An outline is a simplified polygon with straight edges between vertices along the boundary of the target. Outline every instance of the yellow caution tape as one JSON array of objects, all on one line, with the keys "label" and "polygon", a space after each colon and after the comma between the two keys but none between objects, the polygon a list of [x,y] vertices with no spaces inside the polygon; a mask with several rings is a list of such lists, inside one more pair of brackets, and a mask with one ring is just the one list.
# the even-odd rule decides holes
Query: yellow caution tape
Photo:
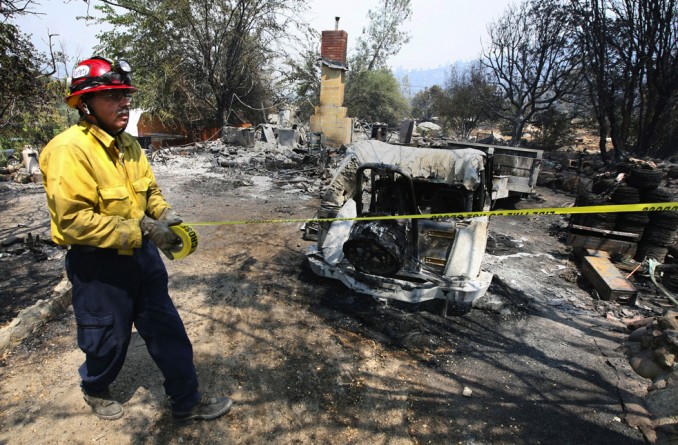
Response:
[{"label": "yellow caution tape", "polygon": [[197,234],[193,228],[190,225],[182,224],[169,227],[174,233],[178,235],[182,242],[181,247],[176,250],[172,250],[172,255],[174,260],[182,259],[194,252],[196,250],[198,243],[198,239]]},{"label": "yellow caution tape", "polygon": [[246,224],[289,223],[328,222],[351,220],[360,221],[382,220],[452,218],[464,219],[485,216],[508,216],[576,214],[599,213],[638,212],[669,211],[678,211],[678,202],[669,202],[667,203],[654,203],[632,204],[587,206],[560,208],[545,208],[468,212],[425,214],[375,216],[365,216],[349,218],[315,218],[293,219],[269,219],[209,222],[195,222],[189,223],[194,226],[239,225]]}]

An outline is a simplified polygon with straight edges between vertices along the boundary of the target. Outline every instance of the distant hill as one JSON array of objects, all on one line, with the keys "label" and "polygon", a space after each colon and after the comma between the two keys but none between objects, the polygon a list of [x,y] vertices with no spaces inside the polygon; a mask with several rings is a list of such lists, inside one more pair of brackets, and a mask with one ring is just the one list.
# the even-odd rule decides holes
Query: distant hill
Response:
[{"label": "distant hill", "polygon": [[413,96],[422,89],[436,85],[442,86],[443,88],[451,67],[456,64],[461,69],[472,62],[463,61],[453,64],[425,69],[409,69],[397,68],[393,70],[394,76],[398,79],[399,83],[407,74],[409,81],[411,93]]}]

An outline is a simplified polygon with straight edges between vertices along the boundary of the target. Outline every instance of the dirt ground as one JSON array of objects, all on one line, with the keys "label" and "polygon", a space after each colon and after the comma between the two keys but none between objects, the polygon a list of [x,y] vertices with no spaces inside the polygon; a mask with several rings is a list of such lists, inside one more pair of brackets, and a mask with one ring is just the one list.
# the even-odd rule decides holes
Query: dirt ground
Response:
[{"label": "dirt ground", "polygon": [[[646,441],[637,424],[644,414],[641,401],[649,382],[632,372],[622,346],[628,334],[620,318],[647,315],[648,308],[630,308],[595,300],[580,277],[562,237],[567,220],[562,215],[494,218],[484,267],[495,274],[489,294],[470,313],[442,317],[439,301],[423,304],[383,303],[350,291],[337,282],[316,277],[305,264],[304,253],[313,242],[302,240],[299,223],[196,226],[199,237],[198,251],[181,261],[166,261],[170,275],[170,290],[194,345],[196,365],[204,393],[233,396],[235,404],[231,414],[218,420],[178,428],[172,424],[159,373],[139,336],[134,334],[126,363],[111,392],[125,404],[126,416],[114,422],[96,419],[81,398],[77,369],[84,357],[75,342],[75,323],[71,310],[46,324],[0,362],[0,445],[39,444],[381,444],[459,443],[464,444],[642,444]],[[198,150],[153,166],[168,201],[189,222],[313,217],[319,199],[293,188],[280,188],[267,176],[249,176],[217,166],[215,154]],[[46,244],[2,254],[0,261],[1,328],[23,308],[48,295],[62,275],[64,251]],[[48,218],[40,185],[0,184],[0,240],[29,233],[48,239]],[[574,197],[538,188],[540,198],[517,204],[524,207],[567,205]]]}]

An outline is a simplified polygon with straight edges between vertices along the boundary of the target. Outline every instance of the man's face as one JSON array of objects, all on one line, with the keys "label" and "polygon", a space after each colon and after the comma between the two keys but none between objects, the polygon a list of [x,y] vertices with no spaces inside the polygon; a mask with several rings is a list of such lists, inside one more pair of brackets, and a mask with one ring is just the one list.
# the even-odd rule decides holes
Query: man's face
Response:
[{"label": "man's face", "polygon": [[101,92],[93,93],[87,102],[90,109],[91,115],[97,118],[98,124],[100,127],[113,136],[117,135],[125,129],[129,120],[129,113],[132,97],[132,93],[127,90],[122,89],[118,90],[109,90]]}]

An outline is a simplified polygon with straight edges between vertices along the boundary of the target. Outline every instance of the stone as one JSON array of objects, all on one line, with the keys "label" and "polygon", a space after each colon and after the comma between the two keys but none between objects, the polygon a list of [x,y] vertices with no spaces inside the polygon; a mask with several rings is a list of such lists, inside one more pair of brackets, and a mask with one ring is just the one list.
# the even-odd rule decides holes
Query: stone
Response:
[{"label": "stone", "polygon": [[630,358],[630,364],[636,373],[642,377],[654,380],[656,378],[664,374],[667,372],[654,362],[652,355],[652,351],[644,350]]},{"label": "stone", "polygon": [[672,386],[668,386],[660,391],[655,391],[648,394],[645,399],[648,411],[652,413],[660,413],[660,416],[654,415],[658,417],[678,416],[678,387]]},{"label": "stone", "polygon": [[628,340],[632,342],[641,342],[643,337],[646,333],[647,329],[645,326],[641,328],[636,329],[629,335]]},{"label": "stone", "polygon": [[649,325],[654,321],[655,317],[647,317],[632,321],[627,324],[628,329],[632,331]]},{"label": "stone", "polygon": [[667,342],[674,346],[676,348],[678,348],[678,331],[670,329],[664,331],[665,339],[666,337]]},{"label": "stone", "polygon": [[650,327],[647,327],[643,336],[641,337],[640,342],[643,348],[646,349],[650,349],[652,348],[653,336],[652,334],[654,330]]},{"label": "stone", "polygon": [[665,368],[672,368],[675,361],[675,354],[670,351],[666,346],[664,346],[654,350],[652,355],[655,362],[661,366]]},{"label": "stone", "polygon": [[658,323],[659,327],[663,330],[673,330],[678,331],[678,312],[673,311],[669,311],[662,317],[658,318]]}]

